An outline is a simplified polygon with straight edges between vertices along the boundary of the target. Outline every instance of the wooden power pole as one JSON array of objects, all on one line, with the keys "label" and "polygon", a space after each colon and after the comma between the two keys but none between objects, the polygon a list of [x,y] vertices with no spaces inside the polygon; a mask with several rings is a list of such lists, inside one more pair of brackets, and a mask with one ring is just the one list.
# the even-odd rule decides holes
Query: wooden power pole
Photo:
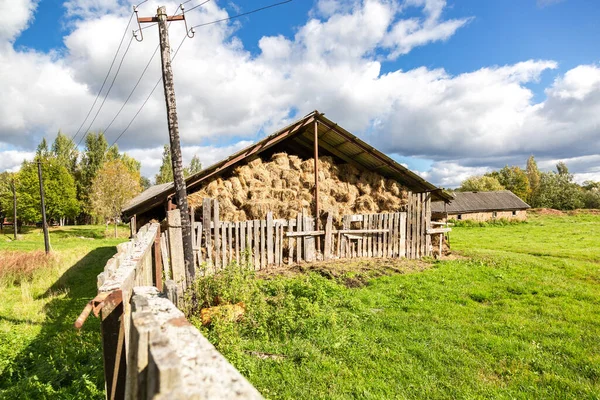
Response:
[{"label": "wooden power pole", "polygon": [[47,222],[46,218],[45,201],[45,196],[44,192],[42,172],[41,165],[41,161],[38,160],[37,164],[38,168],[38,173],[40,189],[41,202],[41,206],[42,220],[44,237],[45,247],[45,251],[47,255],[50,251],[50,246],[49,239]]},{"label": "wooden power pole", "polygon": [[14,177],[13,180],[12,184],[13,198],[13,218],[14,238],[15,242],[18,238],[17,233],[18,235],[17,228],[17,204],[16,189],[16,185]]},{"label": "wooden power pole", "polygon": [[164,5],[158,8],[156,17],[146,18],[138,18],[138,23],[158,23],[161,54],[162,70],[162,78],[164,89],[166,105],[173,173],[175,190],[177,198],[177,205],[180,212],[181,218],[184,258],[186,266],[186,277],[189,285],[195,279],[195,270],[191,229],[189,211],[187,199],[186,185],[183,173],[183,166],[179,135],[175,93],[167,21],[185,20],[183,15],[168,17]]}]

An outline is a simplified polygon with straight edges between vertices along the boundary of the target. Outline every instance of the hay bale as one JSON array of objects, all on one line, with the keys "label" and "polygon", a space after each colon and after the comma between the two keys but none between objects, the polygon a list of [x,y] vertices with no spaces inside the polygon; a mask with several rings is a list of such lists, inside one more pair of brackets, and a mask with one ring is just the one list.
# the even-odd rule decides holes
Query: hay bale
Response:
[{"label": "hay bale", "polygon": [[[276,153],[267,161],[256,158],[246,165],[235,168],[229,177],[216,179],[197,192],[189,196],[190,203],[195,207],[201,207],[203,197],[217,198],[221,204],[221,218],[225,220],[242,221],[252,219],[264,219],[267,212],[272,211],[275,218],[295,218],[296,214],[304,208],[313,210],[314,174],[314,159],[303,160],[298,157],[284,153]],[[349,164],[336,164],[332,157],[324,156],[319,159],[319,181],[321,209],[332,213],[335,221],[339,221],[340,216],[356,213],[370,213],[388,211],[397,211],[406,202],[407,192],[396,181],[385,178],[371,171],[361,171]]]},{"label": "hay bale", "polygon": [[310,160],[306,160],[301,163],[301,170],[306,173],[313,173],[314,175],[314,159],[308,159]]},{"label": "hay bale", "polygon": [[292,155],[290,156],[289,157],[289,163],[290,167],[298,171],[302,169],[301,168],[302,161],[298,156]]},{"label": "hay bale", "polygon": [[379,212],[379,208],[371,196],[366,195],[362,195],[356,199],[354,210],[354,212],[359,214],[368,213],[375,213]]}]

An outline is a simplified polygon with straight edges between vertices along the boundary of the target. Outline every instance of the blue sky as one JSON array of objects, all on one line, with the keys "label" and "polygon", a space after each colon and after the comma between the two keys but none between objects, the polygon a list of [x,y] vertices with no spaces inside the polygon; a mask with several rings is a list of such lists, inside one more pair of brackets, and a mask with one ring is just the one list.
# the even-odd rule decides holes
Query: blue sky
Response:
[{"label": "blue sky", "polygon": [[[290,113],[302,114],[316,108],[439,185],[458,185],[458,179],[509,163],[523,164],[527,154],[535,154],[546,169],[559,159],[568,160],[582,179],[600,177],[598,148],[567,141],[569,134],[583,140],[598,139],[598,103],[596,99],[600,29],[600,4],[596,1],[572,0],[453,1],[433,0],[295,0],[290,3],[200,31],[183,49],[176,82],[182,82],[177,95],[184,98],[180,107],[185,156],[202,150],[210,162],[288,122]],[[59,70],[58,75],[72,91],[75,107],[67,107],[43,118],[31,117],[25,109],[12,110],[13,125],[0,126],[0,151],[13,161],[0,163],[0,169],[14,169],[19,156],[27,156],[42,135],[52,139],[58,128],[71,132],[85,114],[85,104],[90,104],[129,16],[131,4],[114,0],[40,0],[19,0],[7,8],[33,8],[21,26],[6,34],[4,41],[11,50],[7,68],[31,68],[33,75],[46,68]],[[248,11],[271,1],[213,1],[188,15],[189,20],[205,21]],[[124,75],[131,68],[130,77],[120,78],[106,108],[116,108],[153,45],[150,34],[143,45],[133,44],[135,55],[128,55]],[[153,133],[145,144],[126,137],[119,145],[134,155],[154,154],[160,150],[160,133]],[[154,155],[142,161],[145,173],[150,176],[157,167]],[[157,129],[155,124],[135,121],[132,133]],[[153,14],[157,3],[148,2],[140,8],[140,15]],[[21,120],[27,121],[27,140],[15,133]],[[53,107],[52,91],[40,105],[42,111]],[[308,89],[302,80],[309,79],[318,83]],[[262,119],[255,110],[270,107]],[[160,98],[151,99],[157,103],[156,113],[159,122]],[[18,82],[4,82],[19,92]],[[110,111],[103,111],[100,118],[111,119]],[[138,106],[145,94],[133,96]],[[232,105],[225,113],[217,104]],[[240,91],[224,89],[230,85]],[[434,18],[431,10],[441,12]],[[199,2],[189,2],[187,9]]]}]

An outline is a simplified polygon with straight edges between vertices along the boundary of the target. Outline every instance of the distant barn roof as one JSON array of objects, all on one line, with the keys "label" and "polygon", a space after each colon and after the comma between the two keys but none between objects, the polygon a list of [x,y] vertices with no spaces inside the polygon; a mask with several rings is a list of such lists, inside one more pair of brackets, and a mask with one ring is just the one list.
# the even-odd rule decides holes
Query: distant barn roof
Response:
[{"label": "distant barn roof", "polygon": [[[416,174],[328,119],[321,113],[314,111],[309,114],[258,142],[203,170],[185,179],[188,193],[192,193],[198,190],[209,181],[245,162],[250,161],[262,153],[283,152],[300,155],[311,158],[313,153],[314,141],[314,122],[318,122],[318,141],[320,155],[330,155],[344,162],[352,164],[361,170],[371,170],[387,178],[396,180],[413,192],[431,192],[434,199],[448,201],[453,197]],[[141,213],[164,203],[167,198],[175,192],[172,183],[152,187],[130,201],[123,211],[123,216],[127,219],[135,214]]]},{"label": "distant barn roof", "polygon": [[[521,210],[531,207],[513,193],[507,190],[502,191],[482,192],[454,192],[454,198],[450,203],[446,205],[446,211],[451,214],[474,212]],[[437,213],[444,212],[444,204],[441,202],[432,202],[432,212]]]}]

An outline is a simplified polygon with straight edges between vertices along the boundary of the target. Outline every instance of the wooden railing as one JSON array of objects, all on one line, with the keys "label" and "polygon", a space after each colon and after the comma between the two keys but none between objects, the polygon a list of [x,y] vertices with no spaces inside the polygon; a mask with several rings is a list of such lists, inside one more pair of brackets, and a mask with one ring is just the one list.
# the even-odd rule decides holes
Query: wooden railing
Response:
[{"label": "wooden railing", "polygon": [[108,261],[103,271],[98,277],[98,295],[90,301],[74,325],[80,329],[91,311],[101,320],[106,399],[197,399],[202,398],[243,399],[257,399],[262,398],[253,386],[186,320],[184,315],[168,297],[177,301],[179,293],[176,282],[167,279],[164,291],[161,291],[163,266],[160,248],[160,224],[151,223],[141,228],[132,240],[117,246],[117,254]]}]

